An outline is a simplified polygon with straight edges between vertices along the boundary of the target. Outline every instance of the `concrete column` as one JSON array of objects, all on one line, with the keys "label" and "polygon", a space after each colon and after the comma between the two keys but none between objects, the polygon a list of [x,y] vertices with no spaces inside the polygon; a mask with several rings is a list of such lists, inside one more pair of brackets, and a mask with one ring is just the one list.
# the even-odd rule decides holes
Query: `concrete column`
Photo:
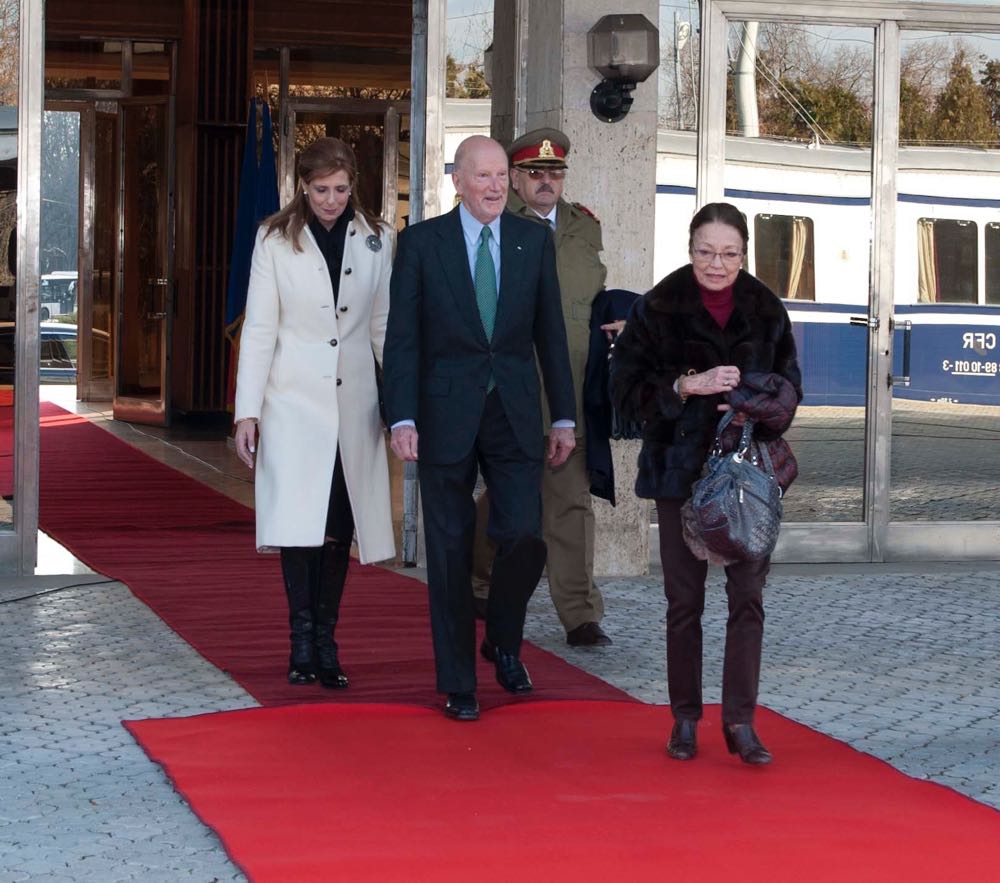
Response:
[{"label": "concrete column", "polygon": [[[519,62],[526,65],[523,79],[525,116],[524,131],[548,125],[564,131],[572,141],[565,197],[588,207],[601,219],[609,286],[644,292],[653,285],[654,213],[657,113],[657,76],[637,86],[630,114],[617,123],[604,123],[595,117],[588,106],[591,92],[601,79],[587,64],[587,32],[604,15],[614,11],[599,0],[495,0],[494,70],[515,71]],[[601,576],[646,574],[649,563],[649,502],[637,499],[633,491],[639,442],[613,443],[618,503],[616,508],[594,499],[598,528],[595,569]],[[503,86],[494,92],[494,136],[509,141],[510,121],[516,112],[516,89]],[[652,0],[635,0],[624,11],[643,14],[655,25],[658,21],[658,4]],[[514,36],[521,27],[521,58],[514,56]]]}]

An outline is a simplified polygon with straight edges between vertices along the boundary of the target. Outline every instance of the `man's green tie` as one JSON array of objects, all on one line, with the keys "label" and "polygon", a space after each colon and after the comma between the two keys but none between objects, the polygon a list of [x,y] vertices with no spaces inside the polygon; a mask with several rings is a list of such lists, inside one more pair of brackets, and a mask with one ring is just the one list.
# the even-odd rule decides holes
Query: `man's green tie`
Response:
[{"label": "man's green tie", "polygon": [[[489,226],[484,226],[481,232],[475,265],[475,287],[477,303],[486,337],[491,341],[494,330],[497,308],[497,283],[495,266],[488,246],[492,235]],[[491,393],[496,386],[492,374],[488,380],[487,393]]]},{"label": "man's green tie", "polygon": [[488,225],[482,228],[475,264],[475,276],[474,281],[477,303],[483,327],[488,339],[492,339],[495,324],[497,309],[497,283],[495,266],[490,251],[489,244],[492,234]]}]

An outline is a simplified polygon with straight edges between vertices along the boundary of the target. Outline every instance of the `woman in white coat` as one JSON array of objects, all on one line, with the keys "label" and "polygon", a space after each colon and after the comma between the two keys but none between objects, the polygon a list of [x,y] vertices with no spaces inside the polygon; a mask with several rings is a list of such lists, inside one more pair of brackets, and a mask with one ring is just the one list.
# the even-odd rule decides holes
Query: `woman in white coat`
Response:
[{"label": "woman in white coat", "polygon": [[381,362],[388,310],[392,244],[388,228],[363,208],[357,196],[357,165],[352,149],[337,138],[321,138],[304,150],[298,164],[299,185],[294,200],[262,224],[254,248],[246,312],[241,334],[235,409],[237,454],[250,469],[255,465],[256,541],[258,551],[279,548],[289,611],[291,650],[287,680],[294,685],[318,682],[331,689],[348,687],[334,635],[355,530],[361,562],[384,560],[395,556],[388,472],[375,372]]}]

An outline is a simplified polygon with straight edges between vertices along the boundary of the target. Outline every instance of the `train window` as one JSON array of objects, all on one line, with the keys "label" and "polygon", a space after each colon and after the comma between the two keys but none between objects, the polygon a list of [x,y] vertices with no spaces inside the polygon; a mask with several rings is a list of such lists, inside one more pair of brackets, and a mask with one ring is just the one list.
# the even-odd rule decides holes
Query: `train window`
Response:
[{"label": "train window", "polygon": [[781,298],[803,300],[815,300],[814,240],[812,219],[805,217],[764,214],[757,214],[754,219],[755,275],[764,282]]},{"label": "train window", "polygon": [[987,223],[985,231],[985,266],[986,304],[1000,305],[1000,223]]},{"label": "train window", "polygon": [[918,303],[978,303],[978,226],[972,221],[931,218],[920,218],[917,223],[918,229]]}]

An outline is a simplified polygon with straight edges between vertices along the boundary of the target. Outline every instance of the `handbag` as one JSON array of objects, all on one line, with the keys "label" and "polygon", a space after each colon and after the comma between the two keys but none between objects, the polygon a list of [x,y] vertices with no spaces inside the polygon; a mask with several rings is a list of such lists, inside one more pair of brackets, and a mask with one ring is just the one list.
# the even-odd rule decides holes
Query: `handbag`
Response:
[{"label": "handbag", "polygon": [[731,453],[723,454],[721,437],[736,412],[729,411],[721,418],[702,476],[692,487],[691,509],[696,529],[705,548],[716,556],[731,561],[760,560],[770,555],[776,545],[782,516],[782,495],[766,445],[759,444],[753,440],[754,420],[746,418],[738,446]]}]

